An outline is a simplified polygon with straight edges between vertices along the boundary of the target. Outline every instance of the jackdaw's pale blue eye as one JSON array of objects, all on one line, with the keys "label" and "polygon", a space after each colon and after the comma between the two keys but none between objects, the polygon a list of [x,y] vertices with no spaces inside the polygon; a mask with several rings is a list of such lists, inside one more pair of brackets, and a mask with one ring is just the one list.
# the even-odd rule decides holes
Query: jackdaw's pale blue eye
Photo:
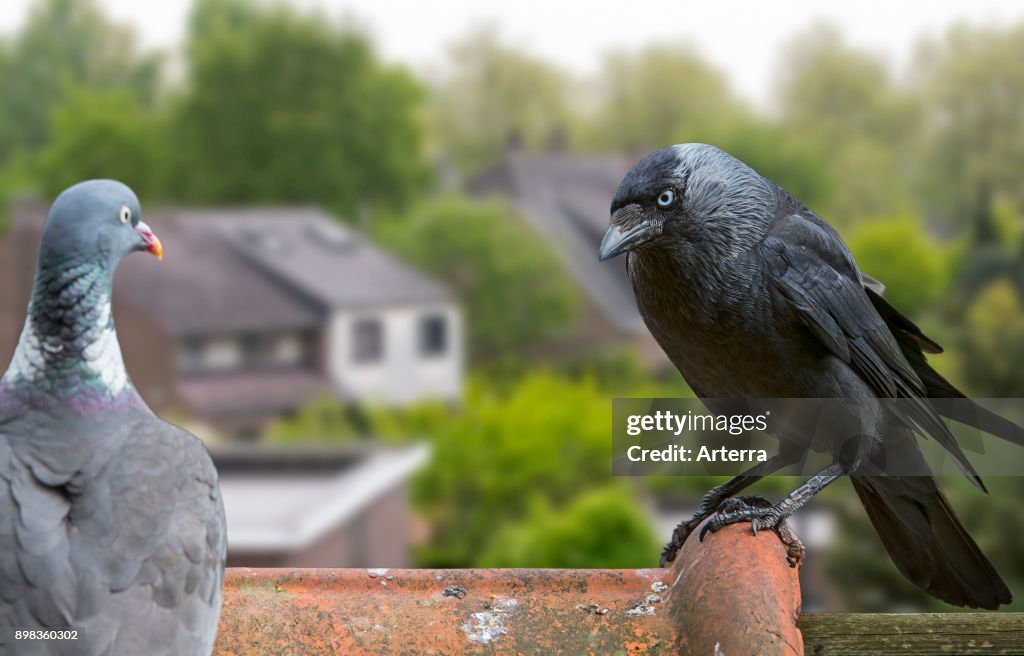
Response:
[{"label": "jackdaw's pale blue eye", "polygon": [[132,217],[132,212],[130,208],[126,206],[121,206],[119,218],[122,224],[126,224],[130,222]]},{"label": "jackdaw's pale blue eye", "polygon": [[658,205],[662,207],[669,207],[674,202],[675,196],[674,191],[670,189],[666,189],[658,196],[657,201]]}]

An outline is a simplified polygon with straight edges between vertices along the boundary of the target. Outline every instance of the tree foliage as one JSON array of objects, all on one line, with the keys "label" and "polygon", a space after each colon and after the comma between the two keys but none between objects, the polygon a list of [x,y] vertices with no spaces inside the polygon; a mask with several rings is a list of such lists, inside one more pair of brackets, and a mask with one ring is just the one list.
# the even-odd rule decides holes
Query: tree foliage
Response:
[{"label": "tree foliage", "polygon": [[790,127],[817,141],[840,147],[849,140],[862,137],[888,144],[904,142],[911,133],[916,111],[908,96],[897,88],[883,60],[872,54],[849,46],[834,26],[819,23],[792,39],[785,53],[778,92],[783,121]]},{"label": "tree foliage", "polygon": [[629,489],[621,485],[610,485],[582,493],[560,512],[541,498],[534,498],[523,521],[506,526],[497,532],[477,562],[483,567],[632,568],[650,567],[656,559],[659,549],[649,521],[640,511]]},{"label": "tree foliage", "polygon": [[[531,499],[542,499],[556,509],[564,507],[584,491],[610,482],[609,429],[612,411],[606,395],[590,381],[572,381],[545,373],[531,373],[502,394],[478,378],[469,387],[462,410],[454,415],[434,415],[434,422],[422,421],[432,413],[420,414],[417,429],[432,436],[432,462],[414,484],[416,504],[434,530],[429,543],[419,555],[422,566],[476,566],[498,532],[507,524],[520,522],[529,515]],[[613,543],[619,536],[612,534],[597,538]],[[391,429],[410,433],[392,423]]]},{"label": "tree foliage", "polygon": [[326,394],[313,399],[297,412],[294,416],[280,419],[269,428],[266,438],[273,442],[336,442],[354,440],[358,435],[346,405],[334,396]]},{"label": "tree foliage", "polygon": [[657,148],[680,142],[705,141],[745,113],[732,94],[725,77],[689,48],[666,45],[654,45],[639,50],[613,53],[606,58],[601,75],[602,107],[595,120],[593,141],[596,145],[624,150],[643,148]]},{"label": "tree foliage", "polygon": [[571,324],[579,304],[577,293],[557,260],[545,243],[501,201],[472,201],[454,197],[423,201],[402,217],[381,225],[379,236],[384,243],[401,257],[445,281],[457,290],[466,308],[470,342],[476,355],[489,357],[520,350],[533,341],[560,334]]},{"label": "tree foliage", "polygon": [[926,120],[927,147],[922,154],[928,158],[925,192],[930,203],[949,213],[963,212],[985,194],[996,198],[1002,193],[1024,208],[1024,194],[1020,182],[1020,173],[1024,168],[1024,101],[1024,28],[1023,22],[1009,27],[974,28],[962,25],[950,30],[944,39],[925,43],[918,54],[919,90],[931,109]]},{"label": "tree foliage", "polygon": [[563,138],[574,125],[567,99],[568,76],[551,64],[503,41],[499,32],[493,25],[475,29],[450,47],[447,66],[434,78],[430,114],[437,147],[449,158],[459,171],[468,176],[480,172],[495,162],[512,141],[528,149],[540,149],[552,139]]},{"label": "tree foliage", "polygon": [[961,364],[965,380],[972,391],[977,395],[1001,398],[1018,398],[1024,395],[1024,372],[1019,364],[1024,361],[1024,304],[1019,288],[1006,278],[995,281],[982,291],[967,311],[965,333],[970,338],[963,340]]},{"label": "tree foliage", "polygon": [[894,217],[859,223],[849,233],[847,242],[861,270],[886,284],[885,298],[902,313],[912,316],[935,305],[948,285],[947,261],[941,246],[930,236],[921,221],[911,217]]},{"label": "tree foliage", "polygon": [[174,134],[179,159],[178,188],[188,201],[201,203],[276,202],[318,203],[352,215],[372,203],[390,209],[403,206],[428,179],[423,153],[422,88],[405,70],[380,64],[367,38],[350,27],[336,27],[321,16],[300,14],[283,7],[264,9],[238,0],[201,0],[197,5],[188,46],[189,86],[175,113]]},{"label": "tree foliage", "polygon": [[0,166],[7,164],[17,151],[32,152],[44,146],[51,137],[50,114],[81,88],[125,92],[141,103],[149,106],[155,99],[159,59],[153,56],[142,56],[136,52],[133,33],[129,28],[113,24],[101,13],[94,0],[42,0],[33,6],[26,24],[0,55],[0,143]]},{"label": "tree foliage", "polygon": [[883,61],[869,53],[847,46],[837,29],[826,24],[818,24],[793,39],[785,56],[777,92],[783,126],[788,136],[800,142],[817,144],[821,157],[819,164],[827,169],[835,183],[834,195],[828,207],[822,208],[830,220],[842,223],[904,210],[907,204],[911,169],[902,156],[906,147],[914,143],[919,108],[910,95],[895,85]]},{"label": "tree foliage", "polygon": [[100,91],[80,90],[70,94],[63,104],[52,112],[49,143],[38,153],[34,168],[41,191],[53,198],[65,188],[83,179],[96,178],[113,178],[123,181],[149,202],[166,198],[167,154],[171,147],[167,139],[166,125],[161,115],[146,111],[136,96],[125,90]]}]

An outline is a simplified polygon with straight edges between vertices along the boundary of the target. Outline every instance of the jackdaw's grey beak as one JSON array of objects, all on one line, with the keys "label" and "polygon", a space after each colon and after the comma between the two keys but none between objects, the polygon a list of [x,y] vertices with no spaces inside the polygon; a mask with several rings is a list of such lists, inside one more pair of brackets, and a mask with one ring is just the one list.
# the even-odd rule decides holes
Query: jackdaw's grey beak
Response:
[{"label": "jackdaw's grey beak", "polygon": [[612,216],[612,221],[611,225],[604,235],[599,251],[599,260],[604,261],[617,256],[638,246],[656,236],[660,233],[660,226],[656,226],[645,214],[640,206],[635,204],[630,204],[619,209]]}]

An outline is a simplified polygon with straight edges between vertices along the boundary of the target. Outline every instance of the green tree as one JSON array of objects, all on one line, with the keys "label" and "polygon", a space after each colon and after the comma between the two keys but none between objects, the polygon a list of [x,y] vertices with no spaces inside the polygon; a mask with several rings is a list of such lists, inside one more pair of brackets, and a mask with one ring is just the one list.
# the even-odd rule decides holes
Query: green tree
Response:
[{"label": "green tree", "polygon": [[453,162],[459,171],[468,176],[478,173],[496,161],[511,141],[519,141],[526,149],[538,149],[571,128],[574,122],[567,99],[569,81],[566,74],[542,59],[526,54],[520,49],[503,42],[495,26],[484,26],[473,31],[450,48],[447,66],[435,79],[431,96],[430,115],[438,149]]},{"label": "green tree", "polygon": [[1024,359],[1024,308],[1019,289],[1008,278],[995,281],[982,291],[967,312],[962,349],[961,365],[966,383],[971,391],[980,396],[1003,398],[1016,398],[1024,395],[1024,372],[1019,365]]},{"label": "green tree", "polygon": [[165,123],[161,114],[143,108],[137,97],[127,90],[101,91],[80,90],[70,94],[63,104],[51,114],[50,141],[38,154],[33,169],[43,192],[52,197],[71,184],[90,178],[115,178],[131,186],[142,198],[150,201],[167,198],[166,169],[170,146]]},{"label": "green tree", "polygon": [[911,99],[897,88],[883,60],[875,55],[849,46],[835,26],[819,23],[794,38],[786,47],[777,93],[783,120],[791,130],[803,132],[806,136],[833,146],[841,146],[850,140],[861,136],[892,145],[905,142],[913,133],[912,129],[917,114]]},{"label": "green tree", "polygon": [[78,89],[125,90],[146,106],[154,103],[160,59],[153,55],[142,56],[136,51],[134,35],[130,29],[110,22],[101,12],[93,0],[42,0],[33,7],[26,24],[0,56],[0,147],[0,166],[5,166],[18,151],[33,152],[46,144],[50,138],[50,114]]},{"label": "green tree", "polygon": [[601,75],[602,108],[595,119],[593,141],[595,145],[623,150],[642,148],[658,148],[678,142],[711,141],[710,137],[744,115],[744,108],[734,97],[723,75],[690,49],[665,45],[653,45],[638,51],[613,53],[606,58]]},{"label": "green tree", "polygon": [[932,238],[919,220],[909,217],[895,217],[859,223],[849,233],[847,242],[861,270],[886,284],[885,298],[902,313],[912,316],[935,305],[948,286],[947,261],[941,246]]},{"label": "green tree", "polygon": [[422,89],[405,70],[381,64],[366,37],[349,27],[337,27],[320,15],[303,15],[284,7],[265,9],[255,3],[232,0],[200,0],[196,5],[187,52],[190,76],[188,89],[178,104],[174,129],[177,144],[179,188],[188,201],[211,203],[252,202],[315,202],[350,215],[374,205],[389,209],[403,206],[430,179],[423,155]]},{"label": "green tree", "polygon": [[497,532],[477,562],[483,567],[631,568],[650,567],[657,556],[660,546],[656,541],[649,521],[639,509],[629,489],[620,485],[610,485],[584,492],[561,511],[555,510],[544,499],[536,499],[528,508],[526,517],[520,522],[508,525]]},{"label": "green tree", "polygon": [[[612,409],[607,397],[591,380],[572,381],[543,372],[526,375],[507,392],[496,392],[484,379],[474,379],[468,387],[463,409],[454,414],[418,413],[412,425],[421,434],[430,436],[433,450],[431,463],[414,483],[415,504],[433,528],[430,541],[418,556],[422,566],[469,566],[479,564],[485,550],[503,526],[525,519],[533,498],[543,499],[554,508],[563,508],[584,491],[610,483],[609,429]],[[387,427],[402,434],[410,434],[413,430],[393,421]],[[613,543],[620,537],[612,534],[594,538]],[[383,433],[383,429],[375,426],[374,433]]]},{"label": "green tree", "polygon": [[1020,183],[1020,171],[1024,169],[1024,114],[1020,110],[1024,103],[1024,26],[1021,22],[1007,27],[970,27],[962,25],[950,30],[944,39],[923,43],[917,59],[919,90],[931,109],[926,122],[928,175],[923,190],[929,206],[955,214],[966,214],[978,201],[995,202],[1002,194],[1011,198],[1024,208],[1024,195]]},{"label": "green tree", "polygon": [[579,305],[578,296],[556,258],[544,243],[504,203],[497,201],[476,202],[454,197],[424,201],[402,217],[383,224],[379,230],[381,240],[399,256],[445,281],[457,290],[466,306],[470,342],[475,354],[488,357],[519,350],[536,340],[557,335],[571,325]]},{"label": "green tree", "polygon": [[820,165],[828,170],[835,181],[834,195],[824,212],[829,220],[840,222],[908,210],[912,168],[902,157],[916,141],[919,109],[913,98],[894,83],[884,61],[871,54],[848,46],[837,29],[827,24],[818,24],[792,41],[783,60],[777,93],[783,128],[789,136],[803,143],[814,143],[822,154]]},{"label": "green tree", "polygon": [[358,436],[346,405],[331,395],[322,395],[313,399],[291,417],[278,420],[268,429],[267,440],[274,442],[329,442],[350,441]]}]

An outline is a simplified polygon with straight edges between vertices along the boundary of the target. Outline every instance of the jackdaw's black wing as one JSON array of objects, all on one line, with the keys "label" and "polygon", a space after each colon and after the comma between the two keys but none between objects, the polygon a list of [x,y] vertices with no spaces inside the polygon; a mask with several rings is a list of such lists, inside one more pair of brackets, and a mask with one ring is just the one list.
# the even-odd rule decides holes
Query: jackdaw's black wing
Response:
[{"label": "jackdaw's black wing", "polygon": [[[906,400],[893,408],[904,425],[932,436],[946,449],[967,477],[984,491],[983,484],[928,398],[960,394],[926,364],[923,353],[942,350],[911,322],[896,311],[874,289],[876,282],[863,276],[840,238],[822,219],[802,208],[780,216],[761,248],[774,286],[810,331],[833,354],[849,365],[880,397]],[[853,476],[851,481],[885,547],[899,570],[912,582],[935,597],[957,605],[993,609],[1013,599],[1005,583],[963,527],[931,476]],[[913,440],[900,440],[888,445],[892,457],[912,468],[928,468]],[[989,412],[990,416],[1014,427],[1011,423]]]},{"label": "jackdaw's black wing", "polygon": [[906,401],[896,406],[899,417],[907,426],[916,426],[921,433],[932,436],[952,457],[958,466],[973,483],[984,490],[981,480],[934,407],[927,401],[928,389],[907,358],[897,338],[870,298],[865,279],[859,271],[851,254],[834,230],[810,211],[801,207],[781,214],[763,242],[761,250],[773,285],[813,335],[834,355],[846,363],[882,398],[900,398]]},{"label": "jackdaw's black wing", "polygon": [[1024,428],[987,409],[970,399],[928,364],[925,353],[942,353],[942,347],[923,334],[920,328],[890,305],[881,295],[869,287],[866,291],[876,309],[886,322],[896,339],[904,356],[913,368],[924,385],[929,399],[953,400],[949,402],[932,402],[938,412],[944,416],[1024,447]]}]

